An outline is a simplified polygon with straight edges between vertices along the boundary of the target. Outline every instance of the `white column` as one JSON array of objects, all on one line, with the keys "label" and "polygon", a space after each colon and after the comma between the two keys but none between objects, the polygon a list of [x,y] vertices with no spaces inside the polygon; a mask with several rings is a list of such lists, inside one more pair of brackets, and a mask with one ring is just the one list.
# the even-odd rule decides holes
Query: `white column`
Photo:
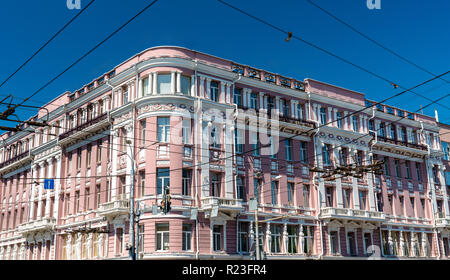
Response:
[{"label": "white column", "polygon": [[[360,208],[359,197],[359,190],[357,182],[357,178],[353,177],[352,178],[352,186],[353,192],[352,190],[353,196],[353,202],[354,209],[362,209]],[[357,151],[353,149],[349,149],[349,160],[352,165],[354,163],[353,156]]]},{"label": "white column", "polygon": [[248,104],[247,100],[248,102],[247,94],[247,90],[249,89],[245,88],[243,90],[243,107],[248,107],[247,103]]},{"label": "white column", "polygon": [[204,84],[205,82],[205,78],[202,76],[200,76],[200,80],[199,93],[199,97],[201,97],[205,98],[206,95],[205,90]]},{"label": "white column", "polygon": [[265,109],[264,96],[264,92],[259,92],[259,99],[260,109]]},{"label": "white column", "polygon": [[364,129],[363,116],[361,115],[359,115],[360,126],[359,131],[360,133],[364,133]]},{"label": "white column", "polygon": [[220,82],[220,97],[219,99],[220,103],[225,103],[225,97],[226,93],[225,88],[225,84],[224,82]]},{"label": "white column", "polygon": [[332,122],[333,121],[332,114],[332,107],[329,107],[327,108],[328,112],[328,119],[327,123],[329,124],[326,125],[332,127],[334,125],[334,121],[333,123],[329,123]]},{"label": "white column", "polygon": [[143,78],[139,79],[139,90],[137,91],[138,93],[137,92],[136,97],[140,97],[145,95],[147,93],[143,92],[144,87],[143,84],[143,79],[141,79]]},{"label": "white column", "polygon": [[439,178],[442,192],[443,196],[443,204],[444,210],[446,217],[450,217],[449,204],[447,193],[447,187],[445,182],[445,178],[444,169],[442,165],[438,165],[439,171]]},{"label": "white column", "polygon": [[195,94],[196,83],[195,85],[196,80],[195,82],[195,77],[193,74],[191,77],[191,90],[190,94],[191,96],[195,96],[196,92]]},{"label": "white column", "polygon": [[295,118],[293,119],[297,118],[296,115],[296,109],[295,111],[297,101],[295,101],[291,100],[291,118]]},{"label": "white column", "polygon": [[[42,183],[41,182],[38,186],[39,190],[38,199],[38,206],[37,219],[39,219],[41,218],[42,208],[43,187]],[[44,162],[40,162],[42,163],[39,163],[40,167],[39,174],[40,172],[39,178],[43,179],[45,177],[44,172]]]},{"label": "white column", "polygon": [[152,94],[153,90],[153,73],[150,73],[148,77],[148,83],[147,92],[144,94],[148,95]]},{"label": "white column", "polygon": [[[31,189],[31,199],[29,207],[30,207],[30,216],[28,217],[28,221],[32,221],[34,214],[35,209],[34,205],[34,201],[36,190],[36,185],[33,183],[32,182]],[[35,178],[37,174],[37,165],[36,165],[32,167],[32,172],[31,176]]]},{"label": "white column", "polygon": [[204,96],[208,99],[211,99],[211,79],[207,78],[206,81],[207,83],[206,88],[207,86],[206,96]]},{"label": "white column", "polygon": [[[336,120],[333,124],[333,126],[337,128],[338,126],[338,119],[337,114],[338,110],[339,109],[335,108],[333,110],[333,115],[335,120]],[[341,121],[342,123],[342,120]]]},{"label": "white column", "polygon": [[152,87],[153,85],[152,89],[153,87],[152,94],[154,95],[158,94],[158,75],[155,71],[153,74],[153,83]]},{"label": "white column", "polygon": [[[368,194],[369,210],[372,211],[376,211],[375,191],[375,187],[373,184],[373,178],[372,180],[373,175],[371,172],[367,172],[366,175],[367,175],[368,189]],[[370,158],[370,154],[367,152],[363,152],[364,156],[363,154],[363,159],[365,154],[366,163],[371,163]]]},{"label": "white column", "polygon": [[176,90],[176,72],[172,71],[171,74],[171,93],[174,94]]},{"label": "white column", "polygon": [[181,93],[181,72],[177,72],[176,75],[177,79],[176,86],[176,91],[177,93]]}]

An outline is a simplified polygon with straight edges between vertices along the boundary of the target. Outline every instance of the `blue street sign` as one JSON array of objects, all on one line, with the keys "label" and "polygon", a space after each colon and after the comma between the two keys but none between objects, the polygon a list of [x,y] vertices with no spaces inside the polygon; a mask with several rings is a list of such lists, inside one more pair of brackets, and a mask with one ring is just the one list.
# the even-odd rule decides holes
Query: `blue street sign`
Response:
[{"label": "blue street sign", "polygon": [[48,189],[53,190],[54,188],[54,179],[45,179],[44,182],[44,189]]}]

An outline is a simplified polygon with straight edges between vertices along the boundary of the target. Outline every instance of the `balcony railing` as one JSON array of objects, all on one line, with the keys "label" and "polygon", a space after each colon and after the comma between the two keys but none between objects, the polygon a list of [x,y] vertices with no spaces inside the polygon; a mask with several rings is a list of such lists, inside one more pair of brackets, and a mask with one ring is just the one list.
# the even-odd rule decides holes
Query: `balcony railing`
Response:
[{"label": "balcony railing", "polygon": [[1,169],[10,165],[28,157],[29,155],[30,157],[30,152],[28,151],[26,151],[2,163],[0,163],[0,169]]},{"label": "balcony railing", "polygon": [[46,217],[38,220],[32,221],[18,225],[18,232],[22,233],[24,235],[29,234],[35,232],[45,231],[49,231],[53,230],[56,224],[56,219],[51,217]]},{"label": "balcony railing", "polygon": [[385,137],[378,137],[377,140],[383,142],[406,147],[416,149],[427,151],[427,147],[424,145],[417,144],[413,143],[409,143],[404,141],[393,139],[389,139]]},{"label": "balcony railing", "polygon": [[219,210],[221,210],[240,211],[244,209],[242,204],[242,200],[238,199],[231,198],[215,197],[207,197],[201,199],[202,207],[204,209],[210,209],[214,207],[214,206],[218,206]]},{"label": "balcony railing", "polygon": [[129,200],[118,197],[120,198],[114,201],[108,202],[101,204],[98,210],[98,214],[102,216],[115,216],[129,213]]},{"label": "balcony railing", "polygon": [[109,114],[105,113],[80,125],[66,132],[61,134],[59,137],[59,139],[60,141],[68,137],[69,137],[77,132],[81,131],[89,127],[102,121],[107,119],[108,115]]},{"label": "balcony railing", "polygon": [[381,212],[370,211],[366,210],[339,208],[328,207],[322,209],[321,214],[321,218],[340,218],[349,220],[353,219],[358,220],[363,220],[382,221],[386,219],[385,214]]}]

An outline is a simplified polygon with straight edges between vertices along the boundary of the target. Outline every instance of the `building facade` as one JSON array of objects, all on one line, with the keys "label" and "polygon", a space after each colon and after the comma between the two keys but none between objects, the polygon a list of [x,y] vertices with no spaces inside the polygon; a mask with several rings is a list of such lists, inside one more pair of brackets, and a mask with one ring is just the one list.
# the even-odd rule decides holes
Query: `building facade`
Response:
[{"label": "building facade", "polygon": [[[2,134],[0,165],[0,260],[81,259],[128,259],[130,200],[134,189],[135,207],[139,207],[139,220],[135,228],[139,259],[249,259],[255,246],[256,234],[254,211],[249,210],[249,200],[258,200],[259,244],[268,259],[384,258],[389,259],[409,258],[444,259],[449,257],[450,214],[445,173],[448,161],[439,136],[444,127],[433,118],[366,100],[363,94],[310,79],[301,81],[180,47],[155,47],[138,54],[73,93],[67,92],[46,104],[32,120],[50,123],[46,128],[23,125],[23,131]],[[363,177],[341,176],[327,179],[313,168],[326,169],[352,164],[365,165],[382,159],[383,174],[365,173]],[[172,210],[164,215],[159,208],[166,188],[170,188]],[[44,189],[44,179],[54,179],[54,189]]]}]

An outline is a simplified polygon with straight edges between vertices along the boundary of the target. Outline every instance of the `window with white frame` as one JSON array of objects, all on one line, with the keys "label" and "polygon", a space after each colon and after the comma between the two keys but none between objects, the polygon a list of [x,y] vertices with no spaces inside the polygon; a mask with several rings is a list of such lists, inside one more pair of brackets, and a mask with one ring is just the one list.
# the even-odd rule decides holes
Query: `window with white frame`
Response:
[{"label": "window with white frame", "polygon": [[328,166],[331,165],[330,154],[330,145],[326,144],[324,144],[322,148],[322,154],[323,164],[324,166]]},{"label": "window with white frame", "polygon": [[249,250],[249,233],[248,235],[249,223],[247,222],[239,222],[238,225],[238,251],[241,252],[248,252]]},{"label": "window with white frame", "polygon": [[329,207],[333,207],[334,203],[334,188],[332,187],[326,187],[326,206]]},{"label": "window with white frame", "polygon": [[216,173],[211,173],[211,196],[216,197],[220,197],[221,195],[221,178],[220,174]]},{"label": "window with white frame", "polygon": [[186,144],[191,144],[191,119],[183,119],[182,124],[182,133],[183,143]]},{"label": "window with white frame", "polygon": [[351,189],[348,189],[344,188],[343,191],[343,202],[344,202],[343,204],[344,208],[350,208],[351,196]]},{"label": "window with white frame", "polygon": [[355,232],[351,231],[352,232],[347,232],[347,238],[348,254],[352,256],[356,256],[357,255],[356,244],[356,236]]},{"label": "window with white frame", "polygon": [[144,146],[146,145],[146,121],[145,119],[140,121],[140,139],[141,137],[140,142],[143,147]]},{"label": "window with white frame", "polygon": [[303,105],[299,103],[297,103],[296,108],[295,106],[297,119],[302,120],[303,118]]},{"label": "window with white frame", "polygon": [[303,195],[304,203],[304,207],[309,208],[310,204],[310,189],[309,185],[303,185]]},{"label": "window with white frame", "polygon": [[166,143],[170,141],[170,117],[159,117],[157,118],[158,132],[158,141],[161,142]]},{"label": "window with white frame", "polygon": [[157,194],[159,195],[163,194],[163,192],[170,184],[170,169],[168,168],[158,168],[157,171]]},{"label": "window with white frame", "polygon": [[235,132],[235,145],[236,153],[243,153],[244,149],[244,144],[243,131],[239,129],[236,129]]},{"label": "window with white frame", "polygon": [[157,89],[159,94],[167,94],[172,93],[171,90],[172,90],[171,85],[172,81],[171,80],[171,74],[158,74],[157,79]]},{"label": "window with white frame", "polygon": [[238,176],[236,180],[237,196],[238,199],[244,199],[245,197],[245,190],[243,177],[239,176]]},{"label": "window with white frame", "polygon": [[191,77],[187,76],[181,75],[180,80],[180,85],[181,93],[183,93],[185,95],[190,95],[191,91]]},{"label": "window with white frame", "polygon": [[298,247],[297,249],[298,243],[298,226],[296,225],[287,225],[288,240],[288,244],[287,252],[291,254],[295,254],[298,253]]},{"label": "window with white frame", "polygon": [[330,231],[329,234],[329,239],[330,253],[334,255],[337,255],[339,252],[339,243],[338,236],[339,236],[337,231]]},{"label": "window with white frame", "polygon": [[261,179],[255,178],[254,179],[254,196],[256,197],[258,204],[260,201],[261,185]]},{"label": "window with white frame", "polygon": [[277,205],[278,201],[278,187],[279,182],[277,181],[272,181],[271,184],[271,199],[272,205]]},{"label": "window with white frame", "polygon": [[210,99],[213,101],[218,102],[219,96],[219,86],[217,81],[211,81],[210,84]]},{"label": "window with white frame", "polygon": [[116,228],[116,252],[115,250],[116,255],[118,255],[122,254],[123,250],[123,229],[121,228]]},{"label": "window with white frame", "polygon": [[259,136],[258,132],[251,132],[252,136],[252,144],[253,156],[260,156],[260,145]]},{"label": "window with white frame", "polygon": [[367,202],[367,192],[365,191],[360,190],[359,192],[360,204],[360,209],[365,210],[367,209],[366,200]]},{"label": "window with white frame", "polygon": [[271,239],[271,253],[280,253],[281,251],[281,225],[277,224],[272,224],[270,225]]},{"label": "window with white frame", "polygon": [[250,101],[249,108],[254,109],[256,110],[257,108],[257,94],[252,92],[250,95]]},{"label": "window with white frame", "polygon": [[307,153],[307,142],[301,141],[300,142],[300,159],[302,163],[307,163],[308,156]]},{"label": "window with white frame", "polygon": [[288,182],[287,185],[288,198],[288,202],[289,206],[293,206],[294,205],[295,191],[294,187],[294,183],[290,182]]},{"label": "window with white frame", "polygon": [[242,107],[242,89],[238,88],[235,88],[234,91],[233,99],[234,105],[235,103],[238,107]]},{"label": "window with white frame", "polygon": [[142,86],[143,84],[141,95],[144,96],[148,94],[149,90],[148,91],[149,85],[149,78],[148,76],[146,77],[142,80]]},{"label": "window with white frame", "polygon": [[372,234],[368,232],[365,232],[363,236],[364,246],[364,252],[367,256],[369,254],[368,251],[368,250],[372,245]]},{"label": "window with white frame", "polygon": [[320,121],[321,125],[325,125],[327,122],[326,109],[324,108],[320,108]]},{"label": "window with white frame", "polygon": [[359,130],[358,120],[357,116],[353,115],[352,117],[353,131],[358,132]]},{"label": "window with white frame", "polygon": [[292,159],[292,140],[290,139],[285,139],[285,156],[286,160],[291,161]]},{"label": "window with white frame", "polygon": [[222,243],[222,238],[223,226],[221,225],[213,225],[213,250],[216,251],[221,251],[223,250]]},{"label": "window with white frame", "polygon": [[185,251],[191,251],[192,249],[192,245],[191,247],[192,241],[192,224],[183,224],[182,227],[182,250]]},{"label": "window with white frame", "polygon": [[186,196],[190,196],[191,194],[192,175],[192,170],[188,169],[183,169],[182,172],[182,195]]},{"label": "window with white frame", "polygon": [[138,240],[139,252],[144,252],[145,250],[145,237],[144,239],[145,233],[145,225],[141,224],[140,226],[139,224],[139,233]]},{"label": "window with white frame", "polygon": [[165,251],[169,250],[169,224],[167,223],[162,223],[160,224],[156,224],[156,251]]},{"label": "window with white frame", "polygon": [[310,226],[303,226],[304,242],[304,244],[303,253],[307,254],[311,254],[313,253],[314,237],[314,227]]}]

